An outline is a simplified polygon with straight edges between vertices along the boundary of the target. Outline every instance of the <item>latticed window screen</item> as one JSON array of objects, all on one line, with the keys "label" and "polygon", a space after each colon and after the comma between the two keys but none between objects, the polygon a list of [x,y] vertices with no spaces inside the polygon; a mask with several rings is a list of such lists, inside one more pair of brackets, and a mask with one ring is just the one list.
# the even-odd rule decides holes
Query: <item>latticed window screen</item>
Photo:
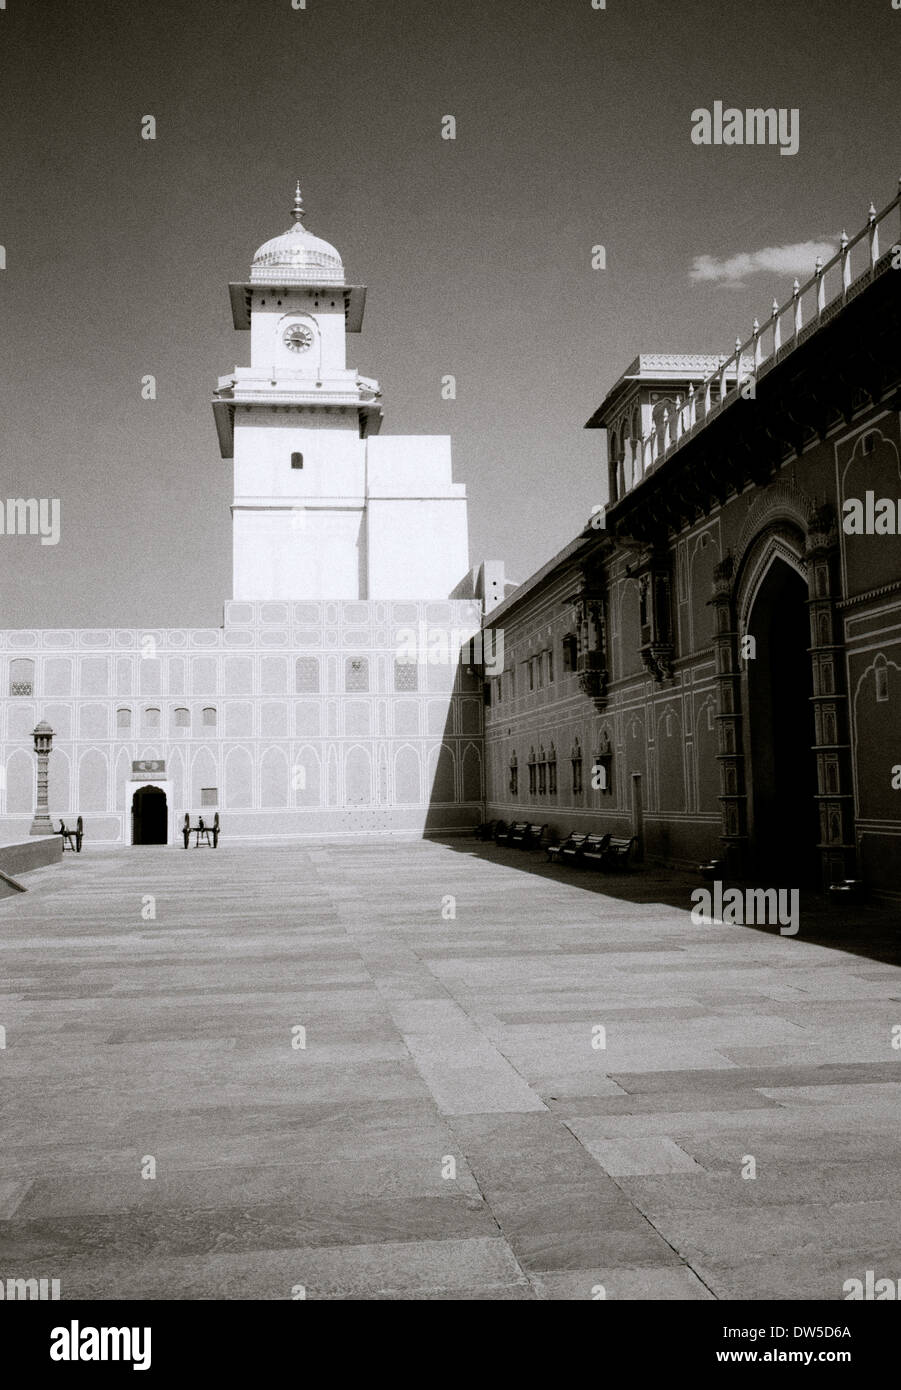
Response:
[{"label": "latticed window screen", "polygon": [[157,729],[160,725],[160,710],[157,708],[145,708],[143,717],[145,727],[149,729]]},{"label": "latticed window screen", "polygon": [[298,657],[295,664],[295,689],[297,693],[319,693],[319,660],[314,657]]},{"label": "latticed window screen", "polygon": [[188,727],[190,724],[190,715],[187,708],[177,708],[174,713],[174,722],[177,727]]},{"label": "latticed window screen", "polygon": [[130,709],[121,708],[117,710],[116,721],[118,729],[131,729],[132,717]]},{"label": "latticed window screen", "polygon": [[369,664],[367,658],[347,658],[345,665],[345,691],[364,692],[369,690]]},{"label": "latticed window screen", "polygon": [[394,687],[396,692],[416,692],[418,688],[418,668],[416,662],[408,662],[395,659],[394,668]]},{"label": "latticed window screen", "polygon": [[214,807],[218,806],[218,788],[201,788],[201,808]]},{"label": "latticed window screen", "polygon": [[216,726],[217,718],[216,709],[212,707],[206,707],[202,712],[202,725],[212,727]]},{"label": "latticed window screen", "polygon": [[9,671],[10,684],[9,689],[10,696],[32,696],[34,692],[34,661],[29,658],[16,658],[11,661]]}]

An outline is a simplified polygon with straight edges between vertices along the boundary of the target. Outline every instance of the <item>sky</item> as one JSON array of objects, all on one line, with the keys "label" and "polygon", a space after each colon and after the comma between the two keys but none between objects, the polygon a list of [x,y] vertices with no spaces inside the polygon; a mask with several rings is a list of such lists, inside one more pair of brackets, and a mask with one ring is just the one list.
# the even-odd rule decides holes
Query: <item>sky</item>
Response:
[{"label": "sky", "polygon": [[[295,11],[290,0],[9,0],[0,12],[0,246],[0,495],[60,499],[60,544],[43,547],[36,536],[0,536],[1,627],[218,625],[231,590],[231,463],[219,457],[210,403],[217,377],[249,362],[249,335],[233,331],[226,283],[247,278],[256,246],[289,227],[295,179],[302,185],[308,227],[340,249],[350,282],[369,286],[363,333],[349,339],[349,364],[381,382],[386,434],[451,434],[455,479],[468,486],[471,560],[502,559],[512,579],[523,580],[570,540],[606,493],[603,434],[582,427],[637,352],[729,352],[812,265],[816,245],[863,226],[871,198],[881,209],[897,191],[901,15],[888,0],[611,0],[599,11],[590,0],[311,0]],[[798,109],[799,152],[784,157],[777,146],[698,146],[691,141],[693,110],[724,105]],[[141,377],[157,377],[157,400],[142,400]],[[142,116],[156,117],[156,140],[141,140]],[[456,376],[456,400],[441,399],[444,375]],[[443,116],[456,117],[456,140],[441,139]],[[605,246],[606,270],[591,267],[596,245]]]}]

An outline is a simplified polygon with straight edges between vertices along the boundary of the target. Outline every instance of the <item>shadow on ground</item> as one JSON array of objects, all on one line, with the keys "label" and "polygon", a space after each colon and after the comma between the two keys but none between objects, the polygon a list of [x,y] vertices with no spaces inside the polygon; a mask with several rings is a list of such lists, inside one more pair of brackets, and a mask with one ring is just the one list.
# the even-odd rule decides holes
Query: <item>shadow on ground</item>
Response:
[{"label": "shadow on ground", "polygon": [[[449,837],[436,840],[455,852],[498,864],[588,892],[628,902],[643,904],[660,903],[689,912],[693,905],[691,894],[698,887],[710,887],[696,874],[644,863],[627,872],[607,872],[547,862],[544,850],[522,850],[479,841],[473,837]],[[885,964],[901,965],[901,907],[892,904],[834,905],[823,894],[801,889],[800,900],[800,928],[796,940],[840,950]],[[748,930],[778,935],[779,926],[749,925]],[[723,887],[765,887],[769,885],[728,880]]]}]

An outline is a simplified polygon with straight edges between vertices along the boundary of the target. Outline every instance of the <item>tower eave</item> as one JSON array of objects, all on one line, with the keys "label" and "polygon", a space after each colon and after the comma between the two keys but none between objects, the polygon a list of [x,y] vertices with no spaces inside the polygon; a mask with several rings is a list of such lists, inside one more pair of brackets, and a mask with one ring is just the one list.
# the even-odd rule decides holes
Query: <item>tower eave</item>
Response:
[{"label": "tower eave", "polygon": [[229,289],[234,327],[238,330],[249,330],[253,291],[262,289],[275,294],[300,289],[318,290],[332,295],[343,294],[345,303],[345,314],[346,332],[361,332],[367,290],[366,286],[336,285],[325,280],[320,283],[313,281],[293,282],[287,278],[282,281],[263,284],[250,282],[229,282]]}]

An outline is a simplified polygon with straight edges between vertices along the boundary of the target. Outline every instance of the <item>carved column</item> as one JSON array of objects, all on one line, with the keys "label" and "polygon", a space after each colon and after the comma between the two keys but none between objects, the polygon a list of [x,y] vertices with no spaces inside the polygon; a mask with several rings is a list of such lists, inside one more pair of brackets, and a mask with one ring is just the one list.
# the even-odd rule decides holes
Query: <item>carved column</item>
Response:
[{"label": "carved column", "polygon": [[53,834],[53,828],[49,816],[48,793],[48,765],[54,732],[48,723],[41,721],[33,731],[34,744],[37,757],[37,789],[35,814],[29,832],[32,836]]},{"label": "carved column", "polygon": [[714,593],[711,603],[714,609],[714,642],[718,712],[716,716],[718,735],[718,760],[720,776],[720,798],[722,822],[721,842],[729,876],[741,878],[746,874],[748,865],[747,800],[742,732],[741,679],[732,587],[734,570],[734,560],[728,553],[716,567],[714,574]]},{"label": "carved column", "polygon": [[834,606],[837,591],[838,541],[834,512],[826,505],[815,510],[809,523],[807,548],[814,724],[820,837],[819,846],[823,887],[856,874],[856,854],[851,757],[843,643],[840,639],[841,619]]}]

